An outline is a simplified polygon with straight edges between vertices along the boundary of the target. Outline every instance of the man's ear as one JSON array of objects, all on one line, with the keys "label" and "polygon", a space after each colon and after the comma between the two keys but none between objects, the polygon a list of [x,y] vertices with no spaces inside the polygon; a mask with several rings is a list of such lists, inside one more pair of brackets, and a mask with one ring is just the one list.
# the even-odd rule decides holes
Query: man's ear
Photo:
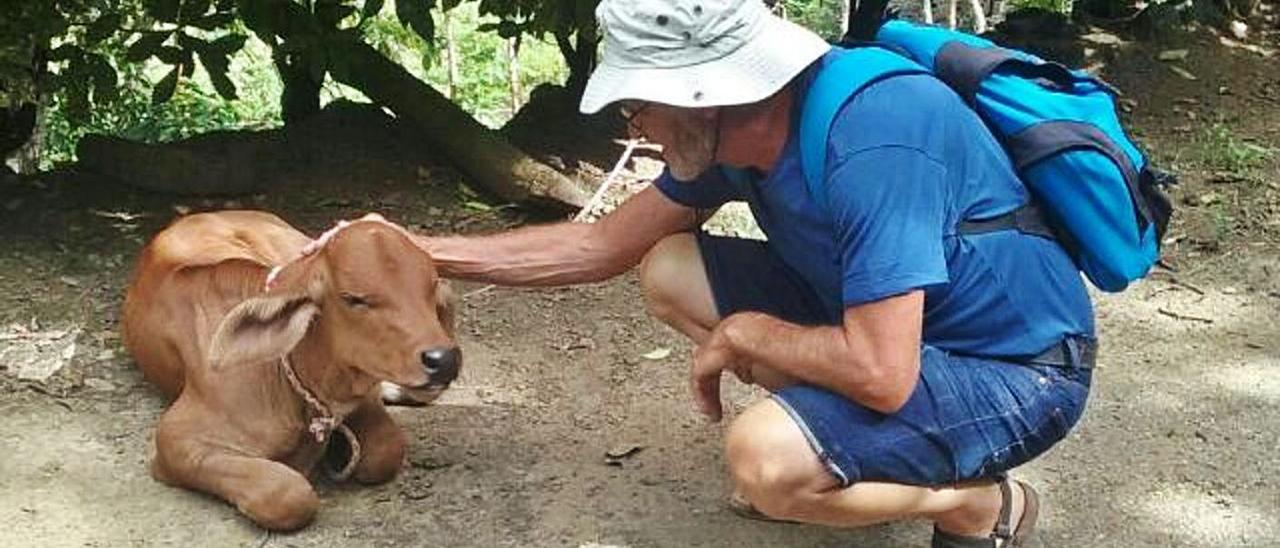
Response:
[{"label": "man's ear", "polygon": [[319,308],[309,297],[298,295],[289,296],[265,295],[248,299],[229,311],[217,327],[209,350],[208,361],[214,369],[224,366],[259,362],[282,357],[294,348],[305,335],[312,321],[319,314]]},{"label": "man's ear", "polygon": [[450,283],[446,280],[440,278],[436,290],[436,309],[439,320],[445,331],[450,338],[456,338],[456,318],[457,312],[460,302],[460,298],[453,290]]}]

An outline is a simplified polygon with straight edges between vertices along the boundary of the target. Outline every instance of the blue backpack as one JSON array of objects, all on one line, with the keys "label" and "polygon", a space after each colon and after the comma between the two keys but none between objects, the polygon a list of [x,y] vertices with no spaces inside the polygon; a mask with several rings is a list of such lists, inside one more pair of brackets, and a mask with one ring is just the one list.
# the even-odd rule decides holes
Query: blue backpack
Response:
[{"label": "blue backpack", "polygon": [[818,204],[826,204],[824,181],[827,138],[835,115],[857,92],[882,79],[909,74],[932,74],[953,88],[979,115],[1007,151],[1018,174],[1033,196],[1031,203],[1007,215],[991,219],[964,220],[957,229],[962,235],[1012,229],[1058,239],[1095,287],[1112,292],[1122,291],[1132,281],[1143,277],[1158,260],[1160,243],[1173,209],[1160,188],[1174,179],[1153,169],[1121,129],[1110,86],[1082,71],[1074,71],[1023,52],[998,47],[989,41],[963,33],[894,20],[882,24],[872,44],[842,51],[819,72],[810,89],[800,121],[801,163],[811,195]]}]

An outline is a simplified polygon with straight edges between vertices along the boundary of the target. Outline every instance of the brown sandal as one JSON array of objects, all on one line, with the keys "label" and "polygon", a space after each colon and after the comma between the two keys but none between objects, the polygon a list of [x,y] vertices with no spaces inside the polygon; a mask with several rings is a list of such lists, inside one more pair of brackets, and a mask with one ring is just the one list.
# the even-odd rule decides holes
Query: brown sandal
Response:
[{"label": "brown sandal", "polygon": [[798,523],[793,521],[784,519],[776,518],[766,515],[755,507],[741,495],[735,492],[728,498],[727,505],[728,509],[739,516],[748,519],[767,522],[782,523]]},{"label": "brown sandal", "polygon": [[[1039,512],[1039,497],[1037,492],[1029,485],[1021,481],[1001,478],[998,480],[1002,501],[1001,509],[994,531],[987,537],[973,537],[958,535],[939,530],[935,527],[931,547],[936,548],[1018,548],[1024,546],[1033,533]],[[1024,495],[1024,509],[1015,529],[1012,524],[1012,494],[1010,486],[1011,481],[1020,487]]]}]

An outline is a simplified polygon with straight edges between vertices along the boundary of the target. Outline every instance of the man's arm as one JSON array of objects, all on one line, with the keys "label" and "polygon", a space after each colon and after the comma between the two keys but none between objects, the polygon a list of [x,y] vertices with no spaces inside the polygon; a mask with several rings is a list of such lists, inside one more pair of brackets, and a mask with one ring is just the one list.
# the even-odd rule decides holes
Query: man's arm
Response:
[{"label": "man's arm", "polygon": [[657,188],[650,186],[629,198],[615,210],[593,224],[565,222],[524,228],[486,236],[419,237],[419,242],[432,256],[442,275],[446,277],[512,286],[555,286],[602,281],[625,272],[636,265],[653,245],[664,237],[696,227],[700,222],[696,210],[676,203],[663,195]]},{"label": "man's arm", "polygon": [[915,291],[846,309],[843,326],[811,327],[796,325],[762,313],[742,313],[731,316],[719,324],[706,343],[696,350],[691,378],[694,394],[703,413],[718,421],[721,414],[719,382],[722,369],[730,369],[746,382],[751,380],[750,364],[756,364],[838,393],[871,409],[888,414],[894,413],[906,403],[918,382],[924,296],[922,291]]}]

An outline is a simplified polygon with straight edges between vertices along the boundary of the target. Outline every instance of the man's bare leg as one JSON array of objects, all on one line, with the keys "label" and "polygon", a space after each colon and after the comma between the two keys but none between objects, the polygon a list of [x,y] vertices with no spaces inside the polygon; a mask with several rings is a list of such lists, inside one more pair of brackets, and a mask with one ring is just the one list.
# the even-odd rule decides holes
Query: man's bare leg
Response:
[{"label": "man's bare leg", "polygon": [[[764,400],[750,407],[731,424],[726,436],[726,456],[736,489],[760,511],[772,517],[839,527],[860,527],[883,522],[910,519],[932,520],[942,531],[965,536],[985,537],[993,531],[1001,504],[999,489],[992,481],[965,485],[926,487],[890,483],[862,482],[842,488],[833,474],[820,462],[800,428],[785,410],[773,400]],[[1022,516],[1023,496],[1021,490],[1013,489],[1011,516]]]},{"label": "man's bare leg", "polygon": [[[890,483],[862,482],[843,488],[819,460],[797,424],[776,402],[766,399],[749,408],[732,423],[726,436],[726,455],[737,493],[763,513],[772,517],[840,527],[856,527],[906,519],[926,519],[934,522],[940,530],[959,535],[984,537],[992,531],[1002,503],[997,485],[991,482],[939,487],[923,487]],[[698,343],[702,343],[721,320],[694,235],[682,234],[663,239],[648,253],[641,265],[641,281],[649,313]],[[790,385],[792,380],[778,373],[771,374],[757,366],[752,369],[757,383],[771,390]],[[1012,516],[1022,516],[1023,493],[1015,488],[1012,501]]]},{"label": "man's bare leg", "polygon": [[[672,235],[659,241],[644,258],[640,267],[640,277],[647,308],[650,314],[690,338],[697,344],[703,343],[722,319],[717,310],[712,291],[695,237],[691,233]],[[751,368],[754,383],[770,390],[775,390],[795,383],[792,378],[756,365]]]}]

